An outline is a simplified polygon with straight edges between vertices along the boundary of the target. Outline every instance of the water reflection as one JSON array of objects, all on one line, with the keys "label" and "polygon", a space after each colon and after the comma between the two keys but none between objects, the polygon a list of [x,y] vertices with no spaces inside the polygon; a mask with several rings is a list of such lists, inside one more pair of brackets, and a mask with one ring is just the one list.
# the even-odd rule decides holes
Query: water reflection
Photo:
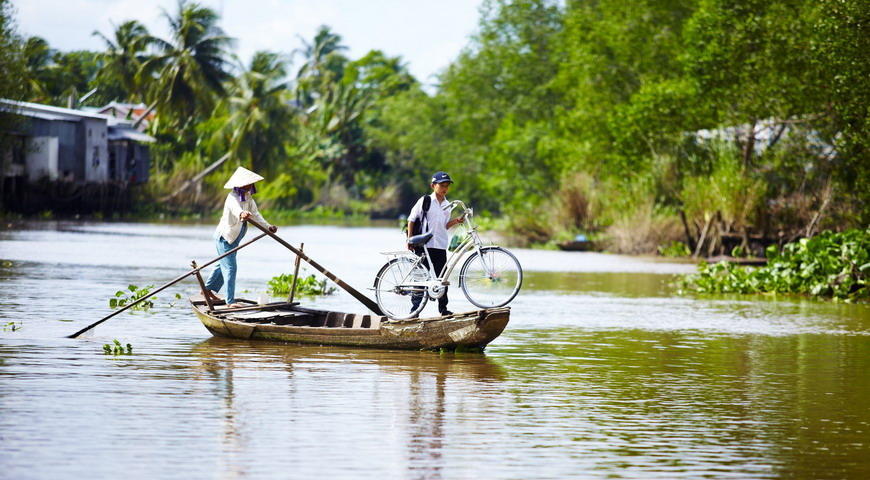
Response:
[{"label": "water reflection", "polygon": [[580,293],[596,293],[602,295],[626,297],[658,297],[672,295],[674,289],[669,285],[676,277],[672,275],[666,275],[650,273],[598,272],[543,272],[529,271],[524,276],[524,289],[535,291],[547,291],[573,295]]},{"label": "water reflection", "polygon": [[[250,449],[245,428],[240,426],[238,389],[235,379],[248,377],[251,371],[281,371],[283,386],[282,390],[266,408],[277,415],[271,428],[301,430],[311,427],[298,418],[306,410],[322,403],[324,399],[313,393],[311,371],[316,370],[319,384],[336,381],[334,369],[375,368],[378,372],[373,384],[356,386],[378,397],[369,403],[357,404],[333,418],[336,422],[343,416],[388,409],[400,429],[395,439],[403,447],[405,471],[401,478],[442,478],[445,461],[443,450],[446,432],[448,395],[455,395],[456,390],[471,392],[476,390],[475,383],[501,382],[507,378],[504,369],[483,354],[437,354],[430,352],[404,352],[289,345],[263,342],[245,342],[232,339],[212,338],[194,345],[190,354],[198,361],[190,366],[199,373],[195,377],[213,384],[213,393],[223,400],[223,445],[229,458],[238,457]],[[329,386],[319,385],[313,391],[326,390],[333,399],[343,404],[337,395],[350,393],[333,384]],[[281,407],[276,407],[276,403],[289,405],[287,418],[280,415]],[[390,398],[380,396],[382,390],[389,390]],[[392,385],[383,388],[384,378]],[[461,406],[463,398],[452,399]]]},{"label": "water reflection", "polygon": [[870,377],[862,375],[846,383],[836,380],[850,377],[850,372],[869,370],[870,337],[858,336],[801,335],[786,337],[703,335],[693,332],[660,332],[636,331],[584,332],[561,330],[558,343],[538,330],[513,331],[512,344],[500,349],[498,360],[511,372],[511,379],[525,384],[521,405],[535,411],[536,419],[553,428],[559,419],[574,419],[575,424],[584,425],[580,431],[543,429],[552,435],[549,444],[575,444],[581,452],[596,452],[600,457],[594,469],[664,474],[676,476],[704,476],[723,469],[750,477],[807,477],[850,477],[857,472],[870,473],[865,455],[870,447],[870,410],[864,400],[870,393]]}]

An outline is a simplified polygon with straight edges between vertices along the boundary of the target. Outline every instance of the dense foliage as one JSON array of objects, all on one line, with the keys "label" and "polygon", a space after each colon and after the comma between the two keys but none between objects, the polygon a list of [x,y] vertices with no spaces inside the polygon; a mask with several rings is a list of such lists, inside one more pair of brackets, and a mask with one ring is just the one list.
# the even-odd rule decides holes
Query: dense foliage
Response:
[{"label": "dense foliage", "polygon": [[830,297],[847,300],[870,299],[870,230],[855,229],[840,233],[824,232],[811,238],[788,244],[779,253],[775,247],[771,247],[768,265],[759,268],[743,267],[724,262],[712,265],[700,264],[698,273],[687,276],[680,282],[683,290],[705,293],[786,293]]},{"label": "dense foliage", "polygon": [[[97,89],[81,104],[98,106],[112,100],[146,103],[157,113],[148,130],[157,138],[150,195],[175,207],[211,211],[220,206],[223,180],[239,163],[267,176],[257,199],[267,208],[393,216],[406,212],[434,170],[447,170],[458,180],[451,195],[503,219],[504,230],[518,243],[548,242],[586,234],[615,252],[651,252],[679,240],[696,256],[731,252],[735,237],[744,251],[811,236],[822,229],[864,228],[870,220],[870,162],[868,109],[870,105],[870,4],[862,0],[597,0],[485,0],[477,33],[430,92],[411,76],[401,59],[373,51],[356,60],[348,58],[340,36],[325,26],[291,53],[260,51],[245,65],[232,56],[233,40],[220,29],[220,18],[212,9],[183,0],[165,18],[171,35],[157,39],[135,20],[122,21],[111,34],[95,32],[107,46],[103,52],[59,52],[34,36],[4,43],[2,60],[20,58],[27,89],[20,98],[59,104],[80,104],[82,93]],[[198,188],[166,196],[225,154],[230,159]],[[9,13],[4,7],[2,28],[8,30]]]}]

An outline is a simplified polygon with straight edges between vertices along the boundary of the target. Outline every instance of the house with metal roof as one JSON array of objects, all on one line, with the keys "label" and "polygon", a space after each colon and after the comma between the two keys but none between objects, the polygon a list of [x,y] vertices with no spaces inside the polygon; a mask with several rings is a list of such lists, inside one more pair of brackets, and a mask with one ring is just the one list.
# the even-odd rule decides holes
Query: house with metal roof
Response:
[{"label": "house with metal roof", "polygon": [[0,99],[0,111],[16,115],[20,119],[13,131],[7,132],[11,137],[7,151],[3,153],[2,171],[3,177],[23,177],[30,182],[45,180],[62,182],[98,184],[113,183],[123,185],[147,182],[150,163],[149,144],[155,142],[153,138],[133,128],[132,122],[110,115],[34,103]]}]

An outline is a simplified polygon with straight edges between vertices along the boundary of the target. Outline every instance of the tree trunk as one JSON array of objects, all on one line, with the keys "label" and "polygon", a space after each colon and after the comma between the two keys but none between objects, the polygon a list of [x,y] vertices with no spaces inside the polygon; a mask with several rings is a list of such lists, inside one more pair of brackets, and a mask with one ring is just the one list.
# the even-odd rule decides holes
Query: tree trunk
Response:
[{"label": "tree trunk", "polygon": [[686,241],[686,244],[690,250],[695,250],[695,245],[693,237],[691,235],[690,229],[686,217],[685,212],[680,208],[679,212],[682,223],[683,224]]},{"label": "tree trunk", "polygon": [[706,218],[704,226],[701,231],[698,242],[696,245],[693,255],[694,258],[697,258],[704,243],[707,235],[708,230],[712,222],[713,218],[714,217],[710,216]]},{"label": "tree trunk", "polygon": [[807,226],[805,233],[806,238],[811,237],[814,233],[820,220],[829,204],[832,197],[833,187],[830,176],[828,178],[822,192],[822,204]]},{"label": "tree trunk", "polygon": [[753,120],[750,125],[743,151],[743,163],[745,167],[749,168],[754,152],[754,147],[756,139],[755,134],[755,130],[756,122],[757,121]]}]

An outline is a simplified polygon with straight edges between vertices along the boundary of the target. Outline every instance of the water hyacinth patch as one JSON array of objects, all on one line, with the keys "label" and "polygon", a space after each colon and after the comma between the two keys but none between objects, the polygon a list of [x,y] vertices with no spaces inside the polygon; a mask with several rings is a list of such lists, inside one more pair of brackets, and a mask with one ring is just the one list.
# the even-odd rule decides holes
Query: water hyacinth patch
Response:
[{"label": "water hyacinth patch", "polygon": [[103,347],[104,354],[109,355],[132,355],[133,350],[132,345],[128,342],[125,347],[121,344],[119,340],[114,339],[112,344],[104,344]]},{"label": "water hyacinth patch", "polygon": [[[128,287],[129,294],[126,290],[120,290],[115,293],[114,298],[109,298],[109,304],[110,308],[121,308],[136,302],[149,294],[150,290],[155,286],[151,285],[140,287],[130,284]],[[151,298],[131,307],[135,310],[147,310],[153,307],[156,297]]]},{"label": "water hyacinth patch", "polygon": [[768,264],[762,267],[745,267],[723,262],[713,265],[699,264],[698,273],[688,275],[679,281],[679,290],[703,293],[772,293],[801,294],[849,301],[870,299],[870,287],[867,282],[870,275],[870,229],[860,230],[855,229],[839,233],[827,231],[811,238],[807,238],[785,245],[780,252],[775,246],[767,248]]},{"label": "water hyacinth patch", "polygon": [[[314,274],[304,276],[300,274],[296,286],[296,293],[300,295],[318,296],[319,295],[328,295],[335,292],[336,288],[328,284],[325,278],[318,280]],[[294,274],[282,274],[272,278],[268,283],[269,291],[272,295],[285,295],[289,294],[292,286]]]},{"label": "water hyacinth patch", "polygon": [[22,322],[9,321],[9,322],[3,324],[3,331],[10,331],[14,332],[21,329],[22,327]]}]

